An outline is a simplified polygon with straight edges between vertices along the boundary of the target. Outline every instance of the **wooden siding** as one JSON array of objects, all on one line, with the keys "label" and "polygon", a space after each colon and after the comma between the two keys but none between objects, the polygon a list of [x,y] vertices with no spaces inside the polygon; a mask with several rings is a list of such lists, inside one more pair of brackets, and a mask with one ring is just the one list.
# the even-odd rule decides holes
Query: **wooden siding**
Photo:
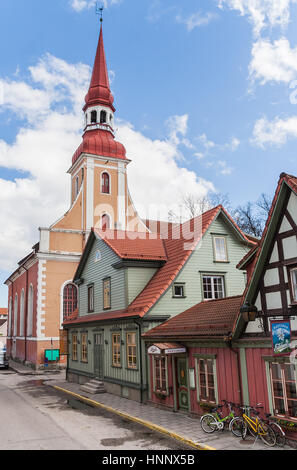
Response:
[{"label": "wooden siding", "polygon": [[157,270],[157,268],[132,267],[131,267],[126,268],[126,277],[127,287],[128,303],[130,304],[144,288],[153,276]]},{"label": "wooden siding", "polygon": [[[228,222],[227,224],[221,214],[213,223],[208,231],[203,238],[201,246],[193,252],[186,264],[174,281],[177,282],[185,283],[185,298],[172,298],[172,285],[150,311],[148,315],[167,315],[174,316],[182,312],[203,300],[202,285],[202,274],[220,273],[225,276],[225,292],[226,296],[231,296],[243,293],[245,286],[245,273],[235,268],[237,264],[249,250],[247,246],[241,242]],[[228,262],[214,262],[213,239],[213,234],[226,235],[228,255]]]},{"label": "wooden siding", "polygon": [[[70,328],[68,333],[69,343],[69,352],[68,365],[69,369],[78,373],[84,373],[91,376],[94,376],[94,336],[97,332],[102,334],[103,357],[103,375],[106,380],[125,383],[136,384],[139,386],[141,381],[140,370],[140,355],[139,346],[138,325],[132,321],[128,322],[116,322],[108,324],[101,324],[97,322],[96,326],[83,326]],[[78,334],[78,339],[81,343],[81,336],[83,332],[88,334],[88,339],[92,344],[88,344],[88,363],[81,362],[81,344],[78,344],[77,346],[78,358],[77,362],[72,360],[72,333]],[[135,370],[127,368],[126,345],[126,332],[136,332],[137,358],[137,367]],[[112,333],[121,333],[121,339],[121,367],[114,367],[112,364]],[[145,344],[142,340],[142,360],[143,374],[142,379],[145,387],[147,383],[147,365]],[[141,328],[141,333],[143,333],[159,324],[155,322],[146,322]]]},{"label": "wooden siding", "polygon": [[[79,286],[79,316],[83,316],[88,314],[88,284],[94,283],[94,313],[97,314],[104,311],[103,304],[103,279],[109,277],[111,278],[111,311],[125,309],[127,305],[125,290],[125,274],[124,270],[112,268],[112,265],[120,260],[118,256],[101,240],[97,239],[94,243],[85,266],[81,277],[82,277],[84,281],[82,285]],[[98,249],[101,254],[101,259],[95,262],[95,254]]]}]

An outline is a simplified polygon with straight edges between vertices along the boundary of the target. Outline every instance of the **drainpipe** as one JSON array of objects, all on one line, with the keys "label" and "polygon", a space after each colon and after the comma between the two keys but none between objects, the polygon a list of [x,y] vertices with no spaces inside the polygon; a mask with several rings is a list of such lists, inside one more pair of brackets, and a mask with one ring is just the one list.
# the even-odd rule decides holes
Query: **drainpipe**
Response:
[{"label": "drainpipe", "polygon": [[234,349],[232,346],[232,336],[227,336],[224,340],[230,350],[231,351],[236,355],[237,361],[238,380],[239,388],[238,393],[239,391],[240,400],[240,404],[244,403],[243,402],[242,382],[241,371],[240,359],[239,354],[239,350]]},{"label": "drainpipe", "polygon": [[142,353],[141,334],[141,323],[138,323],[135,319],[134,322],[137,326],[138,324],[138,337],[140,356],[139,360],[140,366],[140,402],[143,403],[143,374]]}]

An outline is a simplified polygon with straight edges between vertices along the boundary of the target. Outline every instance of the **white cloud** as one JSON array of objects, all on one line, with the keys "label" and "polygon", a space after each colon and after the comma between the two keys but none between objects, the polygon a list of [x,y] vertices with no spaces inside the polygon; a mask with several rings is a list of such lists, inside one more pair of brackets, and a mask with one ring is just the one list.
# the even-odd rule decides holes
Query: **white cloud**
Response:
[{"label": "white cloud", "polygon": [[296,4],[297,0],[219,0],[219,8],[226,6],[231,9],[239,12],[243,16],[247,16],[253,27],[254,34],[259,35],[264,28],[278,26],[284,29],[288,25],[290,18],[290,9],[292,4]]},{"label": "white cloud", "polygon": [[260,39],[254,43],[252,50],[252,59],[249,68],[250,77],[254,80],[259,80],[262,85],[270,81],[289,83],[297,76],[297,47],[291,48],[288,39],[284,37],[272,42],[268,39]]},{"label": "white cloud", "polygon": [[263,148],[263,149],[267,146],[274,146],[279,147],[283,145],[291,138],[297,138],[297,116],[292,116],[285,119],[281,119],[280,117],[276,117],[273,121],[269,121],[266,117],[259,119],[255,124],[253,132],[253,136],[252,143],[259,147]]},{"label": "white cloud", "polygon": [[[70,4],[73,9],[78,12],[80,12],[85,9],[89,9],[94,7],[96,5],[97,1],[98,0],[70,0]],[[100,3],[106,8],[111,5],[120,3],[123,0],[102,0]]]},{"label": "white cloud", "polygon": [[192,31],[194,28],[207,25],[212,21],[217,18],[217,15],[211,12],[202,13],[201,11],[194,13],[187,17],[183,17],[180,15],[176,15],[176,20],[178,23],[182,23],[186,25],[188,31]]},{"label": "white cloud", "polygon": [[[0,166],[21,172],[15,181],[0,180],[0,211],[1,215],[0,238],[0,253],[2,269],[13,269],[17,260],[22,258],[38,239],[38,226],[48,226],[56,220],[69,208],[70,178],[66,173],[71,164],[72,155],[81,141],[83,115],[81,110],[90,77],[90,68],[83,64],[71,64],[48,54],[30,69],[30,77],[29,81],[1,80],[5,90],[0,112],[15,113],[14,117],[21,115],[25,122],[17,130],[15,141],[11,144],[0,139]],[[197,195],[204,195],[210,190],[214,190],[212,183],[197,177],[196,173],[178,165],[181,155],[180,146],[185,145],[188,121],[188,115],[173,116],[167,120],[168,136],[161,140],[153,140],[143,135],[128,122],[117,121],[118,133],[117,138],[126,145],[128,157],[133,160],[129,167],[129,179],[131,192],[138,207],[147,207],[149,203],[169,205],[178,201],[185,188]]]}]

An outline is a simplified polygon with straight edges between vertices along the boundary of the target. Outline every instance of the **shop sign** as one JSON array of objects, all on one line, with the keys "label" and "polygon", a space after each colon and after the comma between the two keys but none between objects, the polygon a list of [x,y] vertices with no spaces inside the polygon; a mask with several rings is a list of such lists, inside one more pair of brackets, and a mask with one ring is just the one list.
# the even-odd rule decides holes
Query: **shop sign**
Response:
[{"label": "shop sign", "polygon": [[291,342],[291,333],[290,320],[272,320],[271,323],[271,331],[272,343],[273,353],[275,356],[286,355],[290,354],[291,350],[290,344]]}]

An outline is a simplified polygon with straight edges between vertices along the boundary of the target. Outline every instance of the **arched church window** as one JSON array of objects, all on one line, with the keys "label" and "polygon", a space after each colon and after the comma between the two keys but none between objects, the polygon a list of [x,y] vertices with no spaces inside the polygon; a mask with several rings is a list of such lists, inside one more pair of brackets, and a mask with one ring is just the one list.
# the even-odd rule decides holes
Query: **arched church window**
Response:
[{"label": "arched church window", "polygon": [[107,119],[107,115],[106,111],[102,110],[100,113],[100,121],[101,125],[102,123],[106,123]]},{"label": "arched church window", "polygon": [[97,111],[95,110],[93,111],[91,111],[91,124],[96,123],[97,123]]},{"label": "arched church window", "polygon": [[24,289],[22,289],[20,301],[20,336],[23,336],[24,334]]},{"label": "arched church window", "polygon": [[63,292],[63,318],[64,320],[74,312],[77,308],[77,287],[75,284],[69,283],[64,287]]},{"label": "arched church window", "polygon": [[108,214],[103,214],[102,217],[102,230],[110,229],[110,216],[109,218]]},{"label": "arched church window", "polygon": [[102,193],[109,194],[110,192],[110,178],[108,173],[104,172],[103,174],[102,172],[101,183],[102,183],[101,190]]},{"label": "arched church window", "polygon": [[16,293],[15,297],[14,306],[14,321],[13,332],[13,336],[17,336],[17,331],[18,313],[18,296]]}]

